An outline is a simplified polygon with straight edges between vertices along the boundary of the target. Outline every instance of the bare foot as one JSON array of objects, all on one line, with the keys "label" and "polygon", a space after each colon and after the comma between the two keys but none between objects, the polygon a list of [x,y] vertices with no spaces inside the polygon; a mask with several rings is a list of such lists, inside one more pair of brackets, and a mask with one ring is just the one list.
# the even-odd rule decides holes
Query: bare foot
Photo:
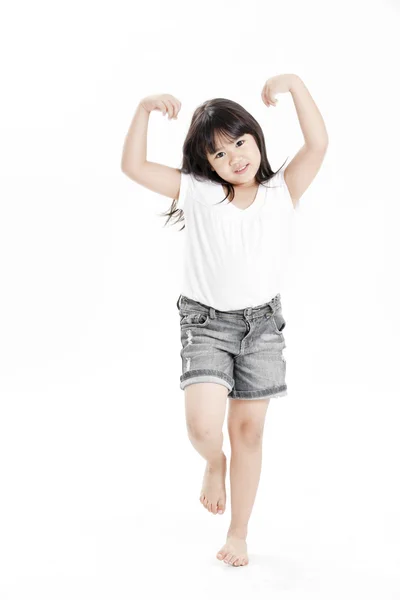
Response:
[{"label": "bare foot", "polygon": [[224,562],[233,566],[244,566],[248,564],[249,560],[247,552],[247,545],[245,537],[237,537],[234,535],[228,533],[226,542],[216,556],[220,560],[224,560]]},{"label": "bare foot", "polygon": [[222,453],[220,461],[214,464],[207,463],[204,475],[201,493],[199,500],[208,510],[214,514],[223,514],[225,510],[226,502],[225,477],[226,477],[226,457],[224,453]]}]

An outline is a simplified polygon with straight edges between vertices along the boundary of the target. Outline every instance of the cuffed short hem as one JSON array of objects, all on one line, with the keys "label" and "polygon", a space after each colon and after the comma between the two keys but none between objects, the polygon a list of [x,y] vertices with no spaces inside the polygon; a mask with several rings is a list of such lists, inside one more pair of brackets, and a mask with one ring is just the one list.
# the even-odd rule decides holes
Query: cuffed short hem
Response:
[{"label": "cuffed short hem", "polygon": [[223,385],[227,388],[229,392],[233,389],[234,384],[234,380],[230,377],[221,371],[210,369],[199,369],[195,370],[189,371],[180,376],[180,389],[184,390],[188,385],[195,383],[207,382],[216,383]]},{"label": "cuffed short hem", "polygon": [[243,391],[237,390],[228,394],[228,397],[234,399],[265,399],[269,398],[287,396],[287,384],[279,386],[275,386],[274,388],[268,388],[263,390],[255,391]]}]

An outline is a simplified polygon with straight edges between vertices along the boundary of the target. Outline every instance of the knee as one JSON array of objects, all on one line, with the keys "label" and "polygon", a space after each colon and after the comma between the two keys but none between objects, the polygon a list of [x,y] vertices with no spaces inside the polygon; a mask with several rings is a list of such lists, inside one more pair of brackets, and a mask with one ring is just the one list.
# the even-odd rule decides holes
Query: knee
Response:
[{"label": "knee", "polygon": [[264,425],[252,420],[228,425],[228,430],[230,438],[231,444],[235,443],[237,441],[245,445],[250,448],[257,448],[262,444]]},{"label": "knee", "polygon": [[199,442],[205,442],[209,440],[213,440],[218,439],[222,436],[222,431],[218,430],[214,427],[207,426],[207,425],[197,421],[188,423],[187,424],[187,429],[189,438],[195,440]]}]

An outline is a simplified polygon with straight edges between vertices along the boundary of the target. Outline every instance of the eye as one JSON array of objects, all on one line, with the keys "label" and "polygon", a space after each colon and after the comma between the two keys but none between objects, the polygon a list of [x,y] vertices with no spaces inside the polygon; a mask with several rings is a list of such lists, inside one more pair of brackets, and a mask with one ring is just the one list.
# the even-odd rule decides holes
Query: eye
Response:
[{"label": "eye", "polygon": [[[243,143],[247,140],[242,139],[240,140],[238,140],[237,144],[239,144],[239,142],[243,142]],[[218,158],[218,155],[222,153],[221,152],[217,154],[215,158]]]}]

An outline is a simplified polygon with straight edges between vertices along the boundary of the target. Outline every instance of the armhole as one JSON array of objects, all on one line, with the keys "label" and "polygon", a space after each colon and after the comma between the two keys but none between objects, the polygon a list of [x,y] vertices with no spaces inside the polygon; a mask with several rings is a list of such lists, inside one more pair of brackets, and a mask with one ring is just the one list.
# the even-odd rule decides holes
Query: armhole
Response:
[{"label": "armhole", "polygon": [[286,184],[284,177],[284,173],[286,169],[287,164],[286,166],[282,167],[280,171],[276,174],[276,181],[278,185],[282,185],[287,187]]},{"label": "armhole", "polygon": [[190,174],[182,173],[181,171],[180,189],[176,207],[183,210],[187,199],[188,193],[191,188],[192,183]]},{"label": "armhole", "polygon": [[297,210],[299,207],[299,200],[294,203],[291,197],[290,192],[285,180],[284,175],[285,170],[288,165],[286,165],[277,175],[277,179],[278,185],[280,185],[284,188],[284,192],[293,210]]}]

